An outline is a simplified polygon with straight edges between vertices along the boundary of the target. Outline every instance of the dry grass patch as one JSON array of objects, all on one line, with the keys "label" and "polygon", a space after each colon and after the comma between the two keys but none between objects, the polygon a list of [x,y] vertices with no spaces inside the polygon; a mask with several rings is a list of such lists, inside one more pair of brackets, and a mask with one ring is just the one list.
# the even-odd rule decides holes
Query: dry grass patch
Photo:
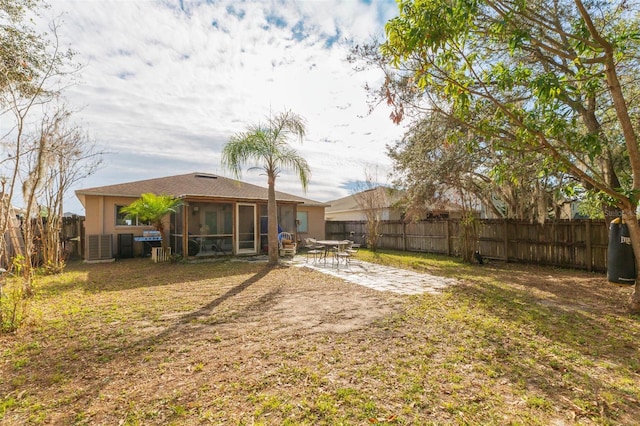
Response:
[{"label": "dry grass patch", "polygon": [[394,252],[375,255],[379,262],[394,262],[461,279],[461,283],[440,295],[401,296],[373,291],[305,268],[281,266],[270,270],[263,263],[233,262],[158,265],[139,259],[100,265],[71,264],[66,273],[41,280],[28,324],[15,335],[0,336],[0,424],[371,424],[632,424],[640,415],[638,340],[640,333],[638,318],[625,314],[624,306],[630,290],[606,284],[603,275],[512,265],[464,266],[450,260],[413,255],[410,261],[398,261]]}]

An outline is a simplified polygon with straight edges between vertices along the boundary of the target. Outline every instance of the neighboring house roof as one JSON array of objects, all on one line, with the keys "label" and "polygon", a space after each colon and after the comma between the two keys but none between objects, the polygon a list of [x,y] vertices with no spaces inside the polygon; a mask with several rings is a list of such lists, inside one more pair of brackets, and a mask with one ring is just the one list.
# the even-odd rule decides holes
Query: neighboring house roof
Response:
[{"label": "neighboring house roof", "polygon": [[386,187],[379,186],[374,188],[359,192],[342,198],[327,202],[330,206],[325,209],[326,214],[364,210],[358,200],[359,197],[367,197],[367,193],[372,193],[371,195],[372,199],[376,200],[376,208],[390,208],[393,204],[399,200],[402,195],[400,191]]},{"label": "neighboring house roof", "polygon": [[[77,190],[75,191],[76,195],[84,205],[85,196],[98,196],[139,197],[144,193],[164,194],[180,198],[219,198],[245,200],[268,200],[268,189],[263,187],[207,173],[194,172],[192,173],[104,186]],[[282,192],[276,191],[276,197],[278,201],[299,203],[308,206],[326,206],[327,204]]]},{"label": "neighboring house roof", "polygon": [[[330,217],[334,215],[349,213],[360,212],[367,210],[367,207],[363,206],[361,202],[372,204],[375,208],[381,210],[386,209],[393,210],[402,208],[396,205],[401,199],[404,194],[404,191],[389,187],[380,186],[363,191],[338,199],[326,202],[331,205],[325,209],[325,216]],[[449,200],[441,200],[431,204],[427,210],[431,212],[450,212],[461,211],[462,207],[458,204]]]}]

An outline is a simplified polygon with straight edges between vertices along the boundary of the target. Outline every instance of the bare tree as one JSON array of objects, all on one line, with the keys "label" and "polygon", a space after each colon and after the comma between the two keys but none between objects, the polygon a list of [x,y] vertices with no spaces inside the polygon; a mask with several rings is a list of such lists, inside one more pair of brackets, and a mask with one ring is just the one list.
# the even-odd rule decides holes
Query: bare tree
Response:
[{"label": "bare tree", "polygon": [[353,197],[365,216],[366,220],[366,241],[367,247],[373,251],[377,251],[379,238],[381,237],[381,230],[384,210],[390,206],[390,199],[389,192],[392,189],[379,185],[377,177],[377,170],[372,172],[371,170],[365,168],[365,181],[356,185]]},{"label": "bare tree", "polygon": [[[6,2],[0,2],[0,12],[8,15],[12,24],[2,28],[3,34],[10,43],[3,45],[0,53],[2,57],[2,76],[0,87],[0,114],[7,123],[13,123],[6,133],[0,136],[2,155],[0,161],[0,173],[3,177],[3,208],[0,214],[0,258],[8,267],[17,263],[8,259],[5,237],[11,223],[12,209],[8,207],[13,200],[21,196],[25,207],[24,234],[25,246],[25,258],[20,266],[27,294],[31,292],[31,277],[33,265],[33,238],[35,234],[31,219],[40,216],[39,198],[48,182],[49,173],[53,168],[56,146],[60,124],[68,114],[64,109],[59,109],[55,102],[78,68],[77,64],[72,63],[73,51],[60,49],[57,34],[57,22],[52,22],[49,37],[35,35],[35,32],[18,21],[24,18],[24,8],[35,8],[41,3],[37,1],[25,0],[19,2],[18,7]],[[21,28],[28,33],[28,38],[21,38],[14,28]],[[61,164],[73,166],[73,159],[65,159]],[[29,45],[29,50],[20,48]],[[70,189],[67,184],[63,190]]]},{"label": "bare tree", "polygon": [[43,135],[41,139],[48,142],[48,146],[42,148],[46,159],[40,164],[43,169],[41,173],[42,189],[37,193],[38,213],[36,223],[39,240],[39,256],[38,260],[45,268],[47,272],[56,273],[64,269],[66,258],[60,238],[64,213],[63,208],[64,197],[74,183],[94,173],[101,163],[101,153],[81,128],[69,123],[71,115],[64,107],[60,107],[52,117],[43,121]]}]

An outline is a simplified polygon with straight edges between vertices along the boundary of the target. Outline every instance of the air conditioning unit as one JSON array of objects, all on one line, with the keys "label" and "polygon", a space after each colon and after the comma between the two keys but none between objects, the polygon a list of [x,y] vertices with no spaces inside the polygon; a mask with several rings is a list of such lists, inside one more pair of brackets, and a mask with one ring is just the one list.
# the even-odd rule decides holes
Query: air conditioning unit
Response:
[{"label": "air conditioning unit", "polygon": [[87,261],[113,259],[112,242],[112,237],[109,233],[104,235],[87,235],[86,256]]}]

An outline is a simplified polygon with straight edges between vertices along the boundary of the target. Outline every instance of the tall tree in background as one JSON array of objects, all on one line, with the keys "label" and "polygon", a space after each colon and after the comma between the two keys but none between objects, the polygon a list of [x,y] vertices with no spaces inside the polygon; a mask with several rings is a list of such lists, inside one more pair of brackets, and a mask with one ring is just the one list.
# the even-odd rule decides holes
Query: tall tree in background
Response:
[{"label": "tall tree in background", "polygon": [[[479,164],[482,160],[482,151],[477,151],[471,156],[463,141],[470,136],[463,127],[458,125],[450,118],[441,114],[434,113],[411,127],[401,142],[389,148],[389,156],[394,161],[395,183],[406,188],[405,197],[406,218],[410,220],[423,219],[428,212],[435,210],[447,210],[452,205],[461,210],[462,237],[460,241],[459,250],[464,261],[471,262],[477,246],[479,223],[480,201],[487,183],[483,178]],[[448,142],[455,138],[458,143]]]},{"label": "tall tree in background", "polygon": [[[431,0],[421,1],[399,0],[399,16],[386,23],[387,39],[380,51],[395,71],[388,77],[384,97],[395,107],[393,119],[400,121],[413,102],[447,111],[477,135],[491,142],[494,151],[514,152],[525,158],[538,155],[540,172],[559,171],[579,181],[585,189],[597,193],[619,211],[629,227],[637,265],[640,265],[640,229],[636,214],[640,189],[640,153],[637,124],[639,120],[637,71],[639,54],[639,9],[625,1],[584,3],[580,0],[534,1],[484,0]],[[632,311],[640,312],[640,279],[636,283],[630,306]]]},{"label": "tall tree in background", "polygon": [[51,58],[47,52],[48,43],[46,39],[27,24],[29,22],[26,17],[29,13],[35,13],[38,9],[46,6],[41,0],[0,0],[0,92],[6,91],[17,92],[24,96],[28,97],[41,91],[40,77],[51,64]]},{"label": "tall tree in background", "polygon": [[549,170],[544,177],[540,172],[539,166],[540,160],[535,153],[530,153],[526,159],[514,152],[495,150],[488,141],[470,131],[464,124],[457,121],[452,115],[433,110],[424,113],[424,117],[411,125],[402,140],[388,147],[388,155],[393,160],[395,185],[406,189],[406,204],[408,216],[424,217],[424,213],[429,210],[431,204],[446,204],[455,200],[468,214],[476,214],[484,206],[489,217],[497,217],[543,223],[550,214],[559,215],[553,210],[562,207],[556,195],[555,186],[562,181],[563,174]]},{"label": "tall tree in background", "polygon": [[288,141],[292,138],[297,138],[301,143],[306,133],[306,123],[302,117],[290,111],[286,111],[268,118],[266,125],[260,123],[249,127],[245,132],[234,134],[224,148],[222,154],[222,164],[235,174],[238,179],[241,175],[241,167],[247,163],[260,164],[259,168],[266,173],[268,185],[268,265],[274,265],[278,263],[278,224],[275,188],[276,179],[283,169],[292,170],[297,174],[304,190],[306,191],[311,171],[307,161],[289,145]]}]

